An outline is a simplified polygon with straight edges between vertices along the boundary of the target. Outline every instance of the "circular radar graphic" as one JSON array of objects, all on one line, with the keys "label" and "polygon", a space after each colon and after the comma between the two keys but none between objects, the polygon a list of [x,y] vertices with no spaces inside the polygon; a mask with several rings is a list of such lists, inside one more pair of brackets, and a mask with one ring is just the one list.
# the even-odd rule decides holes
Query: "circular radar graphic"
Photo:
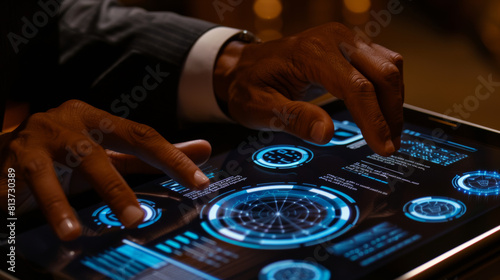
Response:
[{"label": "circular radar graphic", "polygon": [[317,244],[335,237],[341,234],[353,226],[358,218],[358,209],[353,199],[338,191],[325,187],[318,188],[306,185],[276,184],[270,184],[227,193],[213,199],[202,211],[203,218],[202,227],[210,234],[216,238],[232,244],[244,247],[259,249],[286,249]]},{"label": "circular radar graphic", "polygon": [[[98,225],[104,225],[108,228],[114,227],[118,227],[125,228],[121,223],[116,216],[111,210],[109,206],[106,205],[99,208],[93,212],[92,217],[94,218],[94,222]],[[138,199],[141,207],[145,214],[144,220],[137,228],[142,228],[150,225],[154,223],[159,220],[162,214],[161,209],[155,207],[155,203],[151,201],[143,199]]]},{"label": "circular radar graphic", "polygon": [[314,264],[309,262],[304,261],[292,260],[284,260],[269,264],[262,269],[259,274],[259,280],[328,280],[330,279],[330,271],[318,264]]},{"label": "circular radar graphic", "polygon": [[486,171],[474,171],[455,176],[452,182],[455,188],[468,194],[477,195],[484,195],[484,196],[493,194],[498,196],[500,193],[500,174],[496,172]]},{"label": "circular radar graphic", "polygon": [[404,207],[404,211],[407,216],[412,219],[421,222],[436,223],[449,221],[461,217],[466,211],[466,206],[460,201],[445,197],[422,197],[408,202]]},{"label": "circular radar graphic", "polygon": [[290,145],[277,145],[273,146],[266,147],[255,152],[252,157],[255,164],[266,168],[275,169],[285,169],[294,168],[302,165],[310,161],[313,157],[313,153],[308,149],[303,147]]}]

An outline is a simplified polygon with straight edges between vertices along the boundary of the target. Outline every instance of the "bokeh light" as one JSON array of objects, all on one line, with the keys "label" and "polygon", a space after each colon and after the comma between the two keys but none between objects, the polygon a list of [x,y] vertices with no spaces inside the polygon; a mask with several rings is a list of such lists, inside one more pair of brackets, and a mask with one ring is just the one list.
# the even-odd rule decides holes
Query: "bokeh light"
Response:
[{"label": "bokeh light", "polygon": [[254,4],[253,8],[256,15],[261,18],[266,19],[273,19],[281,15],[282,9],[282,4],[280,0],[257,0]]},{"label": "bokeh light", "polygon": [[344,5],[346,9],[350,12],[355,13],[364,13],[368,12],[371,6],[371,1],[369,0],[344,0]]}]

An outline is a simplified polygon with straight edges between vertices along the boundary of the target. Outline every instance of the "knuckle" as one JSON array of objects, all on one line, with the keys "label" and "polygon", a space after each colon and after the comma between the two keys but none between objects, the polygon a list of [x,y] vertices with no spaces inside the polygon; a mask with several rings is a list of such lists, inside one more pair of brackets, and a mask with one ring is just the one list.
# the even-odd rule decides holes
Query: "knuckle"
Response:
[{"label": "knuckle", "polygon": [[129,129],[127,130],[129,133],[129,139],[133,145],[141,145],[150,141],[157,141],[162,138],[158,132],[156,130],[149,126],[141,124],[135,123],[131,123]]},{"label": "knuckle", "polygon": [[348,27],[347,28],[344,24],[337,22],[331,22],[326,25],[328,29],[335,33],[341,33],[339,34],[349,33],[351,32]]},{"label": "knuckle", "polygon": [[396,64],[400,64],[403,63],[404,59],[402,55],[398,53],[393,53],[391,56],[392,61]]},{"label": "knuckle", "polygon": [[95,157],[101,157],[106,155],[104,148],[99,145],[87,137],[78,135],[68,131],[62,134],[62,137],[68,137],[65,139],[69,139],[66,146],[66,150],[70,151],[74,156],[78,156],[80,158],[84,161],[87,161]]},{"label": "knuckle", "polygon": [[59,196],[55,195],[44,195],[46,196],[40,198],[43,202],[42,206],[45,212],[48,213],[60,213],[62,209],[66,208],[65,207],[65,204],[64,199]]},{"label": "knuckle", "polygon": [[50,121],[47,113],[35,113],[28,118],[28,125],[31,126],[40,126],[45,127]]},{"label": "knuckle", "polygon": [[351,80],[350,85],[352,91],[358,93],[364,93],[362,92],[368,93],[375,92],[375,89],[372,83],[368,80],[366,78],[355,75],[356,76],[353,76]]},{"label": "knuckle", "polygon": [[65,102],[61,104],[58,108],[62,110],[68,110],[72,111],[76,110],[80,110],[89,106],[88,104],[82,101],[73,99],[71,100],[65,101]]},{"label": "knuckle", "polygon": [[52,160],[44,156],[40,155],[40,153],[30,152],[28,152],[29,156],[24,158],[22,161],[22,168],[24,173],[28,176],[34,176],[32,175],[48,172],[52,167],[53,169],[53,164]]},{"label": "knuckle", "polygon": [[399,70],[395,64],[389,61],[387,61],[380,64],[380,69],[379,71],[383,77],[384,81],[390,84],[395,84],[399,87],[400,74]]},{"label": "knuckle", "polygon": [[304,128],[304,124],[303,120],[305,112],[302,102],[298,101],[294,102],[290,102],[284,105],[282,109],[277,116],[279,120],[283,126],[294,131],[302,131]]},{"label": "knuckle", "polygon": [[8,149],[14,153],[15,154],[20,154],[23,150],[24,152],[25,141],[25,137],[22,135],[18,135],[18,137],[12,140],[8,145]]},{"label": "knuckle", "polygon": [[166,153],[166,157],[169,161],[169,165],[173,168],[177,170],[188,170],[191,164],[190,160],[188,160],[187,156],[179,150],[172,146],[172,148],[167,150]]},{"label": "knuckle", "polygon": [[102,184],[103,187],[102,187],[98,190],[101,194],[107,201],[107,202],[111,204],[115,204],[116,202],[121,201],[123,196],[126,192],[128,187],[124,186],[122,182],[111,176],[109,176],[107,180],[105,178]]}]

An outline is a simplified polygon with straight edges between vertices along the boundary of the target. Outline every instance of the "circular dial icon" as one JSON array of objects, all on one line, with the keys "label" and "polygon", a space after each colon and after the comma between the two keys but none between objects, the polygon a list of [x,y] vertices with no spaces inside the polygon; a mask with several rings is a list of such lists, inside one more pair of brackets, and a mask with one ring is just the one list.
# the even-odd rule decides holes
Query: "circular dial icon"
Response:
[{"label": "circular dial icon", "polygon": [[406,204],[403,209],[407,217],[417,221],[433,223],[446,222],[458,218],[464,214],[466,210],[466,206],[460,201],[445,197],[423,197],[411,201]]},{"label": "circular dial icon", "polygon": [[318,264],[314,264],[310,262],[299,260],[284,260],[269,264],[262,269],[259,274],[259,280],[287,280],[291,279],[298,280],[330,280],[330,271]]},{"label": "circular dial icon", "polygon": [[235,245],[251,248],[262,249],[286,249],[317,244],[335,237],[351,227],[358,218],[358,210],[351,198],[337,191],[324,187],[318,188],[302,185],[282,185],[272,184],[247,189],[222,195],[216,198],[204,209],[202,227],[214,237]]},{"label": "circular dial icon", "polygon": [[477,195],[489,195],[493,194],[496,195],[500,194],[500,174],[495,172],[487,171],[476,171],[464,173],[460,176],[456,175],[452,182],[455,188],[468,194]]},{"label": "circular dial icon", "polygon": [[313,157],[313,153],[309,149],[302,147],[298,146],[286,145],[276,145],[261,149],[255,152],[252,157],[254,162],[258,165],[266,168],[275,169],[285,169],[294,168],[302,165],[310,161]]},{"label": "circular dial icon", "polygon": [[[103,225],[109,228],[114,227],[118,227],[125,228],[121,223],[116,216],[111,210],[109,206],[106,205],[99,208],[93,212],[92,217],[94,218],[94,222],[98,225]],[[138,199],[140,206],[145,213],[143,221],[137,228],[142,228],[150,225],[159,220],[162,214],[161,209],[155,207],[155,203],[151,201],[143,199]]]}]

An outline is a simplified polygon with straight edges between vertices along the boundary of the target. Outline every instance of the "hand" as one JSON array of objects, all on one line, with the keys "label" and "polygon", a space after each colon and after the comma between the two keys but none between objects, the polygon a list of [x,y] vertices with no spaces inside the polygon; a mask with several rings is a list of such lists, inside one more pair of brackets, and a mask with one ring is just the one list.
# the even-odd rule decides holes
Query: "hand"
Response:
[{"label": "hand", "polygon": [[[362,132],[367,143],[376,153],[387,156],[399,148],[403,122],[403,104],[404,96],[402,56],[379,45],[358,40],[351,31],[341,24],[332,23],[310,29],[296,35],[260,44],[246,44],[236,41],[229,43],[217,60],[214,75],[214,88],[217,98],[227,105],[228,114],[236,121],[250,128],[259,129],[283,127],[285,131],[307,140],[320,144],[327,143],[333,137],[334,129],[330,116],[318,106],[300,101],[308,90],[322,90],[344,100],[347,107]],[[278,113],[280,117],[281,124],[276,124]]]},{"label": "hand", "polygon": [[[0,199],[7,201],[7,173],[9,168],[13,168],[16,172],[15,196],[18,209],[33,196],[46,217],[50,225],[62,240],[72,240],[80,235],[81,227],[75,214],[67,200],[63,188],[68,187],[60,182],[56,170],[70,170],[71,179],[67,192],[74,193],[80,191],[81,185],[75,178],[84,177],[110,207],[124,225],[129,228],[134,228],[142,222],[144,214],[133,192],[118,172],[148,172],[163,171],[181,184],[193,188],[203,188],[209,185],[209,180],[190,158],[199,164],[207,160],[211,150],[210,144],[202,140],[183,143],[176,146],[169,143],[153,129],[147,126],[114,116],[82,102],[73,100],[66,102],[60,106],[45,113],[34,114],[12,133],[2,135],[0,139],[1,159],[1,182]],[[112,149],[126,154],[108,151],[104,148]]]}]

